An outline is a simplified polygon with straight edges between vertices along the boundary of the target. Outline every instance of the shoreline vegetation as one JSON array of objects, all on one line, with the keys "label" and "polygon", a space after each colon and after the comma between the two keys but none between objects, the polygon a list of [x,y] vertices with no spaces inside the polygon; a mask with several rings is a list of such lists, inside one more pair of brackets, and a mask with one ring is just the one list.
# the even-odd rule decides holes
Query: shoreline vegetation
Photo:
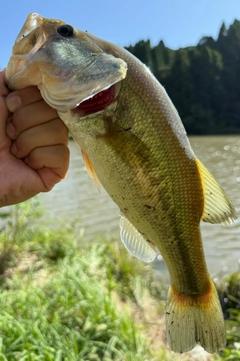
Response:
[{"label": "shoreline vegetation", "polygon": [[224,276],[217,286],[225,302],[227,297],[232,310],[228,310],[227,331],[228,344],[225,350],[216,355],[209,355],[198,348],[191,352],[181,355],[172,353],[167,346],[165,334],[164,309],[168,286],[158,279],[158,273],[152,267],[130,256],[119,241],[111,240],[107,241],[99,237],[93,242],[87,243],[75,227],[62,223],[53,229],[41,218],[44,213],[38,201],[36,197],[30,201],[11,207],[0,214],[4,224],[0,234],[0,352],[0,360],[25,360],[74,361],[78,360],[107,361],[113,360],[120,361],[170,361],[179,360],[183,361],[240,360],[240,277],[238,273]]},{"label": "shoreline vegetation", "polygon": [[125,48],[142,61],[152,72],[159,81],[166,89],[181,118],[186,130],[189,135],[201,135],[240,134],[240,120],[239,116],[240,104],[239,96],[240,92],[240,84],[237,80],[240,75],[240,20],[235,20],[227,29],[225,23],[221,25],[217,39],[210,36],[203,36],[196,46],[191,46],[174,50],[167,47],[161,39],[157,46],[152,46],[150,40],[141,40],[134,45],[131,45]]}]

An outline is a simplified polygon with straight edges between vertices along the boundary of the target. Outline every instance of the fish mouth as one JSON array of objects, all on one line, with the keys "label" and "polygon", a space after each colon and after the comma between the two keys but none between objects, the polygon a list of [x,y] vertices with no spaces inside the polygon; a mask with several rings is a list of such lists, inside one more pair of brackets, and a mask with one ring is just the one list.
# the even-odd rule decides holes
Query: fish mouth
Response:
[{"label": "fish mouth", "polygon": [[[24,88],[28,86],[34,85],[38,87],[44,100],[52,107],[59,112],[64,113],[74,109],[79,112],[79,115],[87,115],[100,110],[104,109],[113,102],[115,95],[115,87],[111,87],[126,77],[127,69],[127,65],[123,60],[103,51],[100,46],[91,39],[88,34],[72,27],[59,20],[47,19],[43,18],[38,14],[32,12],[28,17],[15,42],[6,72],[6,84],[10,90],[15,90]],[[71,36],[67,37],[61,31],[61,27],[72,28]]]},{"label": "fish mouth", "polygon": [[80,103],[79,106],[74,109],[74,112],[79,114],[81,116],[86,116],[103,110],[106,108],[114,101],[116,92],[115,91],[115,85],[113,85],[106,89],[101,91],[97,93],[92,97]]},{"label": "fish mouth", "polygon": [[[12,54],[6,69],[6,83],[10,90],[22,88],[31,85],[38,85],[40,79],[39,72],[36,71],[36,66],[31,66],[30,70],[29,72],[29,67],[31,64],[34,56],[44,44],[46,42],[47,38],[45,33],[40,31],[40,26],[43,19],[38,13],[33,13],[28,16],[27,20],[20,31],[16,39],[15,43],[13,47]],[[29,78],[32,78],[30,83]]]},{"label": "fish mouth", "polygon": [[17,54],[12,57],[6,69],[6,79],[7,85],[10,90],[14,90],[19,88],[23,88],[32,85],[38,85],[41,81],[41,75],[38,70],[36,65],[30,66],[32,62],[32,59],[39,49],[42,47],[46,40],[45,34],[41,34],[38,38],[35,45],[28,53],[24,54]]}]

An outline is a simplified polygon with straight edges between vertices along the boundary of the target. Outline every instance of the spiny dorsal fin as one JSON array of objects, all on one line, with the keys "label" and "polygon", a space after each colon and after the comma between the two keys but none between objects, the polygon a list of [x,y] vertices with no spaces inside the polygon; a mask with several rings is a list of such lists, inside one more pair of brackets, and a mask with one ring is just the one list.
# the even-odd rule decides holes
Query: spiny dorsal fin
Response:
[{"label": "spiny dorsal fin", "polygon": [[203,221],[211,223],[221,223],[226,225],[233,223],[237,219],[237,215],[235,210],[228,197],[224,191],[215,179],[197,158],[196,161],[201,176],[204,195],[204,209],[202,219]]},{"label": "spiny dorsal fin", "polygon": [[154,261],[158,254],[154,248],[157,248],[153,243],[152,247],[150,244],[132,224],[124,215],[121,215],[120,222],[120,236],[123,243],[126,248],[130,254],[143,261],[149,263]]},{"label": "spiny dorsal fin", "polygon": [[81,151],[82,155],[85,166],[88,173],[88,174],[93,181],[99,192],[100,192],[101,188],[101,184],[99,180],[91,162],[91,161],[86,153],[82,150]]}]

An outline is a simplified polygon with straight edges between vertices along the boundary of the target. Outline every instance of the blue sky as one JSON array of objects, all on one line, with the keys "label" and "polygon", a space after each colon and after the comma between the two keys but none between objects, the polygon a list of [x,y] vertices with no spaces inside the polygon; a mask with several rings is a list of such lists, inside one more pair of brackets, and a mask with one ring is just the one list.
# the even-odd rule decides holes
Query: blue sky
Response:
[{"label": "blue sky", "polygon": [[199,1],[189,0],[123,0],[119,1],[111,0],[57,0],[17,0],[1,0],[0,12],[1,28],[1,38],[0,67],[6,66],[11,52],[11,48],[15,39],[27,16],[31,12],[37,12],[46,17],[57,18],[67,22],[82,30],[87,30],[97,36],[118,44],[122,46],[133,44],[142,39],[150,39],[154,46],[162,39],[168,47],[175,49],[191,45],[196,45],[202,36],[206,35],[217,36],[220,26],[224,20],[228,27],[235,18],[240,19],[240,0],[203,0]]}]

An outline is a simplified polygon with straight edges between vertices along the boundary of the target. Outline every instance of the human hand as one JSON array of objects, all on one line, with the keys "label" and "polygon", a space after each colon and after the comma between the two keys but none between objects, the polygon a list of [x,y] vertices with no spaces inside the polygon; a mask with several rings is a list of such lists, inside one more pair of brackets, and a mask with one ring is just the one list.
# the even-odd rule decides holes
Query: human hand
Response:
[{"label": "human hand", "polygon": [[35,195],[40,192],[46,192],[51,190],[53,186],[66,176],[69,165],[68,131],[65,125],[58,117],[57,112],[45,103],[36,87],[30,87],[10,93],[4,84],[5,80],[5,70],[0,70],[0,207],[21,202]]}]

